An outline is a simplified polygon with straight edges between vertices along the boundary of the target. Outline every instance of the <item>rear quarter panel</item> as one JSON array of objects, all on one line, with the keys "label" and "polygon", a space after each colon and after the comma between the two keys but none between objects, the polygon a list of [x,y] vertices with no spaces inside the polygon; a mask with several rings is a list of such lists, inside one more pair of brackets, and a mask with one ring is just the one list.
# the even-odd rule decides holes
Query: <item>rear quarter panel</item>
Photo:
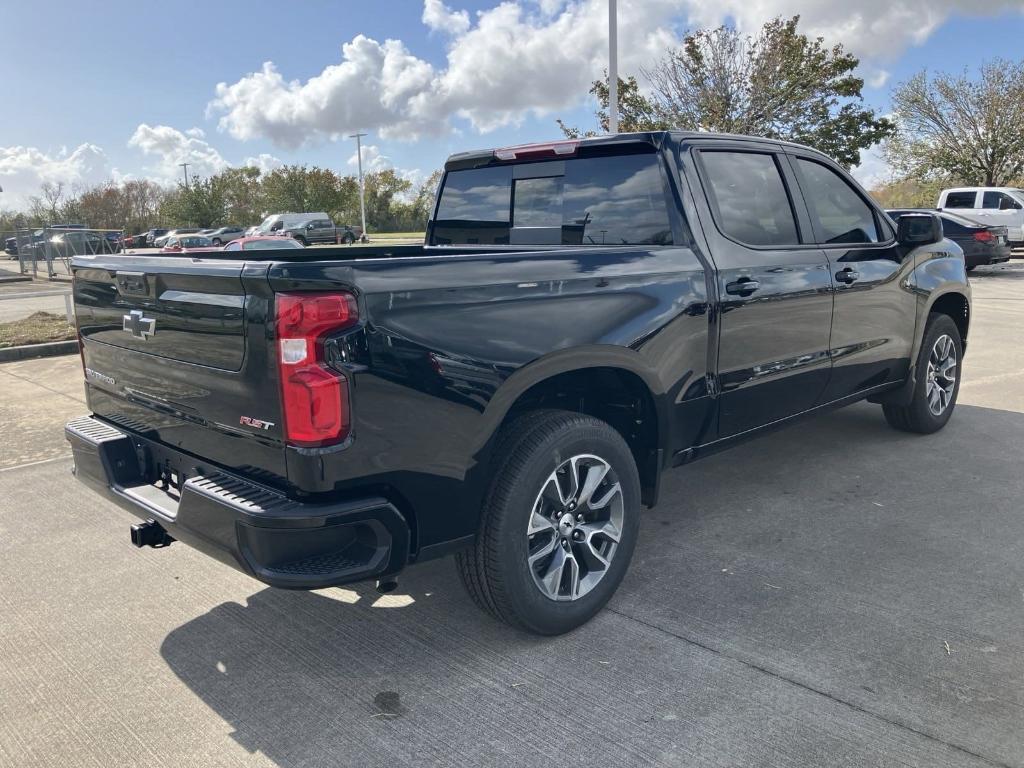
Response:
[{"label": "rear quarter panel", "polygon": [[417,511],[420,549],[475,533],[492,438],[516,398],[537,382],[566,371],[606,366],[627,369],[643,379],[654,395],[662,418],[661,441],[667,447],[677,440],[694,440],[678,435],[679,413],[693,407],[695,417],[683,419],[684,424],[702,423],[698,410],[705,409],[709,311],[704,269],[693,249],[668,246],[476,254],[315,264],[280,265],[271,269],[270,280],[274,291],[349,286],[357,292],[361,313],[360,332],[346,336],[339,354],[352,382],[354,420],[351,444],[343,450],[321,456],[319,466],[295,457],[295,469],[313,467],[317,475],[301,481],[335,493],[375,485],[386,486]]}]

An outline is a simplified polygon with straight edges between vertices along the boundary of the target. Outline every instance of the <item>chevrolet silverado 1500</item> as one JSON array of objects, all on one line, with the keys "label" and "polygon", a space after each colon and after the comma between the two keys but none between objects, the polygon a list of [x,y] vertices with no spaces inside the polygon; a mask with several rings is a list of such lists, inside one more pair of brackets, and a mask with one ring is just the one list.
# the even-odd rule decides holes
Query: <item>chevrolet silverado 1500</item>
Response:
[{"label": "chevrolet silverado 1500", "polygon": [[277,588],[311,589],[375,578],[385,589],[406,565],[452,553],[469,594],[484,610],[516,626],[547,635],[567,631],[596,614],[615,591],[632,559],[642,508],[657,503],[661,473],[804,416],[865,399],[877,402],[892,427],[925,434],[942,428],[954,409],[971,313],[964,259],[932,213],[888,217],[843,169],[816,151],[790,144],[739,136],[652,132],[465,153],[449,158],[423,246],[204,253],[190,257],[103,253],[74,259],[74,295],[90,414],[67,424],[78,478],[143,520],[131,529],[136,545],[161,546],[179,539]]}]

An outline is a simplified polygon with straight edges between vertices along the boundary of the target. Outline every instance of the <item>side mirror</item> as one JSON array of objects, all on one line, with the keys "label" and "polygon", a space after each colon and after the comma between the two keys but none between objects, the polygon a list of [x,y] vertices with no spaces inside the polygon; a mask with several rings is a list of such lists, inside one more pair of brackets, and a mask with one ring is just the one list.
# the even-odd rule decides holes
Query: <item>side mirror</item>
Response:
[{"label": "side mirror", "polygon": [[900,245],[911,247],[923,246],[940,242],[944,236],[941,218],[935,214],[925,213],[913,213],[900,216],[897,223],[897,240]]},{"label": "side mirror", "polygon": [[305,226],[306,230],[310,230],[314,229],[314,225],[311,223],[310,223]]}]

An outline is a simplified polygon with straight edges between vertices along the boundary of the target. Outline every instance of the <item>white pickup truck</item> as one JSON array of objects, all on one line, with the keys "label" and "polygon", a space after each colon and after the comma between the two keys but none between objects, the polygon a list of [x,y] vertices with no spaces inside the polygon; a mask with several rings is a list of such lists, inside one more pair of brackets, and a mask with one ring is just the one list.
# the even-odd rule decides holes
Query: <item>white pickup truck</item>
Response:
[{"label": "white pickup truck", "polygon": [[968,218],[992,226],[1007,226],[1009,243],[1015,247],[1024,246],[1024,190],[1010,187],[965,187],[942,190],[937,205],[938,210],[949,210]]}]

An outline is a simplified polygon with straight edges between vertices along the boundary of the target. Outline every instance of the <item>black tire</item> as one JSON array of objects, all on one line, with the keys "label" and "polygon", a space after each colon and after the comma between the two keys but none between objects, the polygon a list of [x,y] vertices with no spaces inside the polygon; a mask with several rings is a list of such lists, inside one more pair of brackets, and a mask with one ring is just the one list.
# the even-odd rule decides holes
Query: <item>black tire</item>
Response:
[{"label": "black tire", "polygon": [[223,244],[220,238],[213,238],[212,241],[213,245],[217,246],[221,246]]},{"label": "black tire", "polygon": [[[460,579],[476,604],[487,613],[518,628],[544,635],[563,634],[585,623],[604,607],[621,582],[631,560],[639,526],[640,481],[633,455],[621,435],[606,423],[592,417],[565,411],[546,410],[533,412],[517,419],[500,433],[492,466],[492,476],[475,545],[455,556]],[[536,579],[533,568],[544,569],[544,559],[531,566],[527,561],[534,539],[549,532],[528,538],[527,528],[534,521],[534,506],[542,490],[548,486],[555,471],[581,455],[597,457],[609,466],[604,482],[590,497],[599,498],[598,490],[611,497],[616,481],[621,490],[621,513],[620,538],[609,556],[607,567],[589,571],[580,584],[595,574],[600,574],[588,591],[573,599],[548,597]],[[556,544],[549,557],[565,556],[557,550],[563,529],[552,523],[550,532]],[[568,554],[585,545],[566,538],[561,546]],[[578,575],[587,564],[582,557],[576,567]],[[600,517],[600,510],[586,510],[585,514]],[[559,571],[558,585],[563,584],[564,571]],[[567,509],[583,510],[571,502]]]},{"label": "black tire", "polygon": [[[916,367],[916,380],[911,401],[906,405],[883,404],[883,413],[890,426],[902,431],[924,434],[930,434],[942,429],[949,420],[955,407],[960,384],[963,355],[962,340],[956,323],[948,315],[933,313],[929,315],[918,356]],[[928,393],[930,360],[937,342],[945,336],[952,340],[956,365],[952,390],[947,403],[937,415],[930,406]]]},{"label": "black tire", "polygon": [[351,233],[347,233],[342,237],[342,242],[347,245],[352,245],[355,241],[355,236]]}]

